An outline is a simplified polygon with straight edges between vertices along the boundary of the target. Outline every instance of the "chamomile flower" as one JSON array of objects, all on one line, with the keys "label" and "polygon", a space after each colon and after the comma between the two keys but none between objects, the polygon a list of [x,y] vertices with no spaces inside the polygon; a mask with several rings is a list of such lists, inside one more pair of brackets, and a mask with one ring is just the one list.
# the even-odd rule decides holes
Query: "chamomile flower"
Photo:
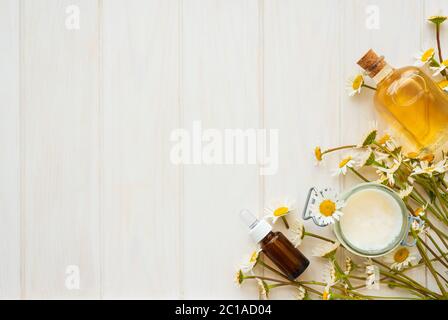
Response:
[{"label": "chamomile flower", "polygon": [[313,248],[312,253],[313,256],[327,258],[333,258],[336,252],[340,245],[340,243],[336,241],[337,242],[331,243],[329,242],[323,243]]},{"label": "chamomile flower", "polygon": [[375,159],[378,162],[380,162],[384,160],[387,160],[390,156],[389,154],[376,150],[373,151]]},{"label": "chamomile flower", "polygon": [[353,157],[355,162],[355,166],[359,168],[361,168],[365,166],[365,165],[369,165],[375,160],[375,156],[372,150],[368,147],[369,148],[363,148],[355,152]]},{"label": "chamomile flower", "polygon": [[448,80],[443,80],[437,83],[438,85],[443,91],[448,92]]},{"label": "chamomile flower", "polygon": [[413,190],[413,186],[408,184],[406,184],[404,188],[398,191],[398,194],[401,199],[405,199],[407,197],[411,194]]},{"label": "chamomile flower", "polygon": [[307,298],[307,293],[306,289],[302,286],[298,286],[297,289],[296,295],[295,296],[297,300],[303,300]]},{"label": "chamomile flower", "polygon": [[406,157],[413,160],[418,158],[419,154],[420,153],[414,152],[408,152],[406,155]]},{"label": "chamomile flower", "polygon": [[305,235],[305,230],[303,222],[301,220],[295,219],[290,225],[290,231],[293,235],[291,239],[291,241],[294,245],[296,247],[300,246],[301,243]]},{"label": "chamomile flower", "polygon": [[378,184],[382,184],[386,181],[388,180],[386,174],[385,174],[381,171],[377,170],[376,172],[378,175],[378,179],[374,181],[374,182]]},{"label": "chamomile flower", "polygon": [[334,223],[338,220],[343,214],[341,210],[345,205],[344,201],[340,200],[337,195],[333,190],[322,190],[324,191],[317,192],[314,198],[314,202],[309,206],[311,217],[315,220],[318,225],[326,225]]},{"label": "chamomile flower", "polygon": [[332,300],[332,294],[330,290],[330,286],[326,286],[323,292],[322,296],[322,300]]},{"label": "chamomile flower", "polygon": [[390,133],[387,132],[379,138],[377,142],[379,144],[385,147],[390,151],[395,151],[397,148],[397,143]]},{"label": "chamomile flower", "polygon": [[347,275],[351,273],[355,268],[356,266],[352,259],[348,256],[345,259],[345,269],[344,273]]},{"label": "chamomile flower", "polygon": [[267,218],[271,219],[274,224],[278,219],[287,215],[294,212],[297,209],[295,205],[295,202],[290,200],[286,198],[287,199],[273,201],[266,209],[265,207],[266,218]]},{"label": "chamomile flower", "polygon": [[333,176],[336,176],[341,174],[344,175],[347,173],[347,168],[353,168],[354,164],[355,166],[355,161],[351,155],[346,157],[340,161],[337,169],[333,171]]},{"label": "chamomile flower", "polygon": [[365,268],[366,278],[366,287],[369,289],[379,289],[380,275],[380,273],[378,267],[371,262],[373,261],[368,260],[366,264],[366,270]]},{"label": "chamomile flower", "polygon": [[270,290],[269,286],[264,280],[260,279],[257,278],[257,284],[260,296],[263,299],[268,299],[269,297],[269,290]]},{"label": "chamomile flower", "polygon": [[424,66],[426,63],[430,62],[433,57],[435,52],[434,48],[430,48],[428,49],[420,52],[415,55],[416,62],[414,64],[415,66],[420,67]]},{"label": "chamomile flower", "polygon": [[260,249],[253,251],[249,257],[246,261],[241,267],[241,270],[246,273],[249,272],[251,272],[257,263],[259,258],[259,255],[261,251]]},{"label": "chamomile flower", "polygon": [[364,78],[362,74],[360,73],[348,79],[346,86],[347,91],[349,96],[353,96],[360,93],[362,89],[362,87],[364,83]]},{"label": "chamomile flower", "polygon": [[439,25],[445,21],[448,17],[446,16],[438,15],[435,15],[431,16],[427,19],[428,21],[437,25]]},{"label": "chamomile flower", "polygon": [[338,280],[337,273],[334,263],[331,261],[329,261],[327,265],[324,267],[323,274],[323,282],[331,286],[332,286],[337,283]]},{"label": "chamomile flower", "polygon": [[386,134],[383,135],[377,140],[378,144],[383,145],[385,145],[387,141],[388,141],[392,138],[391,137],[390,135],[386,133]]},{"label": "chamomile flower", "polygon": [[412,265],[412,262],[417,261],[417,258],[413,250],[409,247],[399,246],[399,247],[384,257],[384,261],[389,264],[390,264],[390,268],[395,270],[400,271]]},{"label": "chamomile flower", "polygon": [[394,176],[395,172],[399,169],[400,165],[401,167],[402,159],[400,155],[397,159],[393,159],[391,165],[388,167],[378,167],[377,173],[379,173],[381,177],[381,173],[385,174],[385,176],[389,184],[393,186],[395,183],[395,178]]},{"label": "chamomile flower", "polygon": [[237,285],[237,286],[241,286],[241,285],[243,282],[245,278],[243,273],[241,269],[240,269],[235,273],[235,276],[234,280]]},{"label": "chamomile flower", "polygon": [[433,75],[434,77],[438,75],[447,68],[448,64],[448,58],[447,60],[443,60],[441,64],[440,62],[440,65],[435,67],[430,67],[431,70],[434,71]]},{"label": "chamomile flower", "polygon": [[427,154],[420,158],[422,159],[419,160],[423,161],[427,161],[429,163],[433,162],[435,158],[435,155],[431,153],[429,154]]},{"label": "chamomile flower", "polygon": [[418,165],[416,166],[411,174],[412,175],[429,174],[427,175],[431,176],[436,173],[443,173],[447,171],[446,159],[442,159],[442,160],[435,164],[431,165],[430,166],[428,161],[421,161],[419,167]]},{"label": "chamomile flower", "polygon": [[421,217],[425,215],[426,214],[425,210],[426,212],[427,203],[425,206],[421,207],[419,207],[412,212],[413,216],[417,217]]},{"label": "chamomile flower", "polygon": [[314,156],[316,160],[317,164],[318,164],[323,160],[322,155],[323,157],[321,148],[322,147],[316,146],[314,150]]}]

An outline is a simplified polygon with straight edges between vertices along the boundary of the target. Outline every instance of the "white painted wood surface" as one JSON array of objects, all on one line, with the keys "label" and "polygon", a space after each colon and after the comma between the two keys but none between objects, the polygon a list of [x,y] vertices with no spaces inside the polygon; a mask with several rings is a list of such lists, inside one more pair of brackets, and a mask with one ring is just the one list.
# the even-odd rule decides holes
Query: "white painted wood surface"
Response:
[{"label": "white painted wood surface", "polygon": [[[276,197],[291,197],[302,207],[307,189],[313,185],[330,185],[344,189],[355,181],[330,178],[331,166],[315,167],[311,151],[315,145],[330,146],[356,142],[368,123],[375,118],[369,93],[350,100],[344,93],[345,79],[358,70],[354,62],[371,46],[383,54],[392,65],[411,64],[413,54],[433,38],[423,18],[434,13],[448,12],[446,1],[426,0],[337,0],[300,1],[292,0],[131,0],[0,0],[0,259],[0,298],[257,298],[256,288],[250,285],[240,289],[233,284],[233,274],[241,260],[254,248],[236,214],[245,207],[261,216],[263,207]],[[200,120],[203,128],[226,129],[266,128],[279,130],[279,168],[276,175],[260,177],[258,165],[173,165],[170,160],[170,134],[176,127],[191,130],[194,120]],[[68,30],[65,25],[66,9],[71,4],[80,8],[80,30]],[[78,291],[66,287],[67,266],[79,266],[81,282]],[[368,5],[379,7],[380,29],[368,29],[365,24]],[[321,264],[314,259],[305,277],[321,279]],[[291,298],[291,291],[281,290],[272,298]],[[306,239],[302,250],[309,255],[314,242]],[[427,279],[423,271],[417,275],[424,283]]]},{"label": "white painted wood surface", "polygon": [[20,230],[20,167],[19,142],[20,138],[19,129],[20,116],[19,105],[19,9],[17,1],[0,1],[0,62],[0,95],[1,99],[0,108],[0,157],[1,161],[0,170],[0,257],[0,298],[20,298],[20,255],[21,251]]}]

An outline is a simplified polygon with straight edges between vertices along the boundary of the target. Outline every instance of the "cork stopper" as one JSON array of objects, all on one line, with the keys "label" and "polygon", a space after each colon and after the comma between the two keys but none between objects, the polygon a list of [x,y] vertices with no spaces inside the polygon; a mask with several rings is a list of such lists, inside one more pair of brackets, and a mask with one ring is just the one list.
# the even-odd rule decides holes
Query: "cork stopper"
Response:
[{"label": "cork stopper", "polygon": [[360,66],[366,71],[371,78],[372,78],[377,74],[385,67],[386,63],[384,60],[384,56],[379,56],[371,49],[356,63]]}]

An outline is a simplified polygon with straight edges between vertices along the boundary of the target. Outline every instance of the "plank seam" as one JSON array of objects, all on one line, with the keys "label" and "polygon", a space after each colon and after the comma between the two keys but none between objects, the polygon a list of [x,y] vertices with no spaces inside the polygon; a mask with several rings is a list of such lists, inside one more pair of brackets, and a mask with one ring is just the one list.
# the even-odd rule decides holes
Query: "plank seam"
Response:
[{"label": "plank seam", "polygon": [[[184,170],[183,166],[178,166],[178,178],[179,183],[178,188],[179,192],[178,205],[178,231],[179,235],[178,240],[179,269],[178,282],[178,292],[180,300],[185,298],[184,277],[185,262],[184,251],[184,221]],[[184,120],[183,107],[183,98],[182,94],[183,82],[183,19],[183,0],[178,0],[178,67],[178,120],[178,127],[181,128]]]},{"label": "plank seam", "polygon": [[[264,0],[259,0],[258,3],[258,87],[259,117],[259,129],[265,129],[265,96],[264,87],[265,83],[264,72],[264,66],[265,62],[264,55],[265,50],[264,45],[265,41],[264,36],[264,4],[265,4]],[[265,201],[265,177],[260,174],[262,168],[260,163],[258,166],[259,204],[258,217],[261,218],[263,217],[263,209]],[[262,275],[266,274],[264,268],[262,270]],[[261,146],[257,143],[260,148],[264,148],[266,146]],[[265,154],[264,152],[261,154]]]},{"label": "plank seam", "polygon": [[19,211],[20,257],[20,262],[19,266],[20,270],[20,299],[26,299],[26,250],[25,243],[26,245],[25,222],[25,185],[24,183],[26,174],[25,169],[25,144],[24,139],[25,135],[24,132],[25,128],[24,123],[24,109],[23,105],[24,101],[24,73],[23,71],[24,61],[24,0],[19,0],[19,47],[18,49],[19,59],[19,133]]},{"label": "plank seam", "polygon": [[97,15],[97,29],[98,35],[97,42],[98,40],[97,49],[97,76],[98,94],[97,99],[98,127],[97,131],[98,139],[98,198],[98,247],[100,257],[99,258],[99,295],[100,299],[104,299],[104,288],[103,284],[104,270],[104,262],[103,223],[104,207],[103,203],[104,195],[104,190],[103,186],[104,178],[104,127],[103,96],[103,64],[102,66],[103,58],[103,46],[102,42],[103,38],[103,4],[102,0],[98,0]]}]

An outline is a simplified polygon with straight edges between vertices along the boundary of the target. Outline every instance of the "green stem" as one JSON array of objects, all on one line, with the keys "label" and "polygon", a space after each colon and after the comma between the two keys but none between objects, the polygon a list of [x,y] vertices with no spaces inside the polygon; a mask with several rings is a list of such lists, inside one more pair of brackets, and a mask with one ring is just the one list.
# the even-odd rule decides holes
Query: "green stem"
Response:
[{"label": "green stem", "polygon": [[[437,229],[433,229],[432,231],[434,231],[434,232],[443,244],[444,245],[447,250],[448,248],[448,244],[445,239],[444,236],[447,236],[444,233]],[[441,233],[443,234],[440,234]],[[448,259],[447,260],[448,262]]]},{"label": "green stem", "polygon": [[[433,237],[428,233],[426,234],[428,238],[432,242],[436,249],[442,256],[446,261],[447,263],[448,261],[448,259],[444,256],[443,255],[445,254],[440,247]],[[446,264],[445,266],[448,268],[448,267]],[[442,261],[441,263],[443,264]]]},{"label": "green stem", "polygon": [[[425,252],[418,238],[416,241],[417,247],[422,257],[425,261],[427,266],[434,278],[441,292],[444,297],[446,296],[446,291],[437,274]],[[415,236],[415,232],[412,232],[414,236]]]},{"label": "green stem", "polygon": [[289,281],[289,278],[284,274],[272,267],[263,261],[261,260],[259,260],[259,264],[264,267],[276,274],[285,279]]},{"label": "green stem", "polygon": [[349,279],[345,275],[345,274],[341,268],[338,263],[334,258],[333,261],[333,262],[336,269],[339,274],[344,275],[343,281],[346,283],[349,289],[353,289],[353,287]]},{"label": "green stem", "polygon": [[351,167],[348,168],[357,176],[362,180],[366,182],[368,182],[370,181],[358,172],[358,171]]},{"label": "green stem", "polygon": [[448,240],[448,236],[442,231],[435,226],[429,219],[424,217],[423,219],[427,224],[428,222],[429,227],[440,237],[442,237]]},{"label": "green stem", "polygon": [[377,89],[376,88],[366,84],[362,84],[362,88],[363,87],[376,91]]},{"label": "green stem", "polygon": [[410,287],[414,287],[429,294],[434,296],[436,299],[440,297],[437,293],[433,292],[406,275],[402,273],[395,273],[395,270],[391,269],[386,265],[382,263],[376,259],[372,259],[373,262],[381,266],[387,270],[389,270],[390,271],[380,270],[380,273],[385,275]]},{"label": "green stem", "polygon": [[322,157],[325,154],[340,150],[347,149],[352,149],[358,147],[355,145],[346,145],[348,146],[343,146],[335,148],[328,149],[323,152],[322,153]]},{"label": "green stem", "polygon": [[281,218],[286,228],[287,229],[291,228],[290,227],[285,216],[281,216]]},{"label": "green stem", "polygon": [[390,287],[396,287],[402,289],[406,289],[404,290],[410,291],[411,294],[419,296],[419,297],[424,299],[428,298],[428,296],[422,293],[416,288],[411,288],[407,286],[400,284],[396,282],[390,281],[385,281],[380,283],[385,284],[389,286]]},{"label": "green stem", "polygon": [[[438,256],[430,247],[430,246],[423,241],[418,235],[417,237],[419,242],[420,240],[421,244],[423,244],[426,249],[440,262],[445,268],[448,268],[448,265],[440,258]],[[440,253],[443,254],[443,252]]]},{"label": "green stem", "polygon": [[431,179],[432,183],[435,188],[434,189],[434,193],[435,193],[438,200],[442,207],[443,210],[444,208],[443,212],[445,215],[446,218],[447,214],[447,208],[443,200],[437,187],[436,181],[435,183],[433,176]]},{"label": "green stem", "polygon": [[312,237],[325,241],[333,243],[335,243],[335,241],[325,237],[312,233],[308,232],[304,232],[304,236],[308,236]]},{"label": "green stem", "polygon": [[436,38],[438,51],[438,55],[440,63],[444,62],[443,61],[441,49],[440,38],[440,25],[438,22],[436,25]]}]

